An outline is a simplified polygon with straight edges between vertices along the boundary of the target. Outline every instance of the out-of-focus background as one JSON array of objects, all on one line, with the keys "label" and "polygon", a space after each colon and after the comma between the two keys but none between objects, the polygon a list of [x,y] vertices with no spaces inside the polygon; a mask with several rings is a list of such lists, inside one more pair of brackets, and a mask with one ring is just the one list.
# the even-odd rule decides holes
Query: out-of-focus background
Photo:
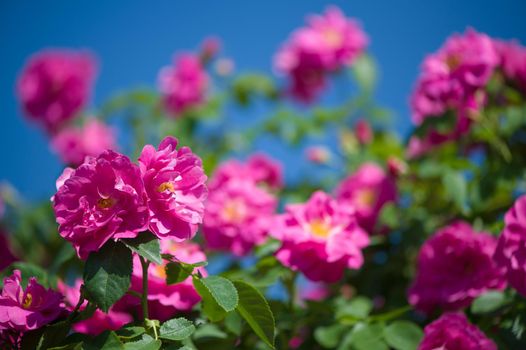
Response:
[{"label": "out-of-focus background", "polygon": [[[477,1],[440,0],[426,1],[415,0],[397,1],[282,1],[276,0],[258,1],[138,1],[76,1],[58,0],[51,2],[19,0],[2,0],[0,6],[0,113],[2,120],[0,131],[0,147],[2,151],[0,179],[11,183],[29,198],[44,198],[53,192],[55,180],[62,169],[62,164],[56,156],[50,152],[47,139],[43,132],[23,118],[16,99],[14,86],[19,72],[26,60],[32,53],[47,47],[84,48],[92,50],[98,56],[100,69],[91,104],[94,108],[120,90],[136,86],[155,86],[159,69],[170,63],[175,52],[183,50],[195,50],[205,36],[216,35],[223,41],[223,55],[234,59],[236,73],[254,69],[272,73],[272,57],[293,29],[303,25],[306,14],[322,12],[328,4],[336,4],[349,16],[360,20],[371,41],[369,50],[375,57],[381,72],[381,76],[376,93],[377,102],[395,112],[394,127],[404,136],[409,129],[410,124],[407,100],[417,75],[420,63],[426,54],[436,50],[450,33],[463,31],[469,26],[493,36],[508,39],[515,38],[526,45],[526,28],[524,24],[525,0]],[[322,100],[328,104],[340,97],[342,90],[332,88]],[[240,121],[260,117],[247,111],[237,116]],[[294,168],[295,164],[288,161],[288,167]],[[295,156],[296,162],[303,161]]]}]

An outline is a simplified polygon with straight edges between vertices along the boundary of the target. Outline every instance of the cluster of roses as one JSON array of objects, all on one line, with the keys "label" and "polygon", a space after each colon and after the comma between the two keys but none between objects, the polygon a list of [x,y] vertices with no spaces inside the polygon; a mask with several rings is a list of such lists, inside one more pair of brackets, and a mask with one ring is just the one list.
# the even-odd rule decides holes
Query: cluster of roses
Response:
[{"label": "cluster of roses", "polygon": [[[17,86],[17,91],[22,108],[29,118],[43,127],[51,138],[51,147],[60,157],[64,163],[77,166],[83,162],[86,156],[95,156],[107,149],[117,150],[116,133],[105,123],[94,117],[80,118],[79,114],[84,110],[88,102],[97,71],[97,62],[92,54],[82,51],[60,50],[46,50],[32,55],[21,73]],[[220,48],[220,42],[214,38],[209,38],[204,41],[199,55],[186,53],[176,57],[173,66],[163,68],[159,75],[159,88],[163,96],[163,106],[172,115],[177,116],[187,109],[204,102],[208,82],[208,78],[204,65],[214,57]]]},{"label": "cluster of roses", "polygon": [[[469,28],[464,35],[452,35],[436,53],[430,55],[424,60],[421,73],[411,99],[412,119],[414,124],[420,126],[427,118],[443,118],[446,113],[454,113],[454,125],[448,130],[430,129],[423,138],[413,137],[410,143],[408,151],[410,156],[418,156],[428,151],[434,146],[456,139],[468,132],[472,123],[478,119],[478,113],[489,103],[487,87],[491,79],[497,74],[507,85],[526,95],[526,48],[514,41],[507,42],[493,38]],[[498,100],[502,103],[506,102],[506,96],[499,96]]]},{"label": "cluster of roses", "polygon": [[355,20],[349,19],[336,7],[329,7],[323,15],[317,15],[309,17],[307,26],[298,29],[292,34],[290,39],[275,56],[275,66],[278,71],[288,76],[292,82],[289,91],[292,96],[302,101],[309,102],[316,98],[325,87],[328,75],[354,62],[363,52],[368,42],[368,38]]}]

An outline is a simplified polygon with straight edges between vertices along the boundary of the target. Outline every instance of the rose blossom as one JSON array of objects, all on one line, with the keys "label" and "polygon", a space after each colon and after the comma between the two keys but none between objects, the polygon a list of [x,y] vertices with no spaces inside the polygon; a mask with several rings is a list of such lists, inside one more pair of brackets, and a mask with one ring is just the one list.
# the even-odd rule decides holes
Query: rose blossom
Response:
[{"label": "rose blossom", "polygon": [[[133,317],[129,314],[125,312],[119,311],[119,301],[109,309],[108,314],[98,309],[96,309],[91,317],[85,320],[80,321],[74,324],[72,328],[77,332],[80,333],[92,335],[97,335],[107,330],[118,330],[123,326],[133,321]],[[80,290],[82,283],[82,279],[76,279],[74,286],[69,286],[58,280],[58,289],[65,297],[66,308],[70,311],[73,311],[80,298]],[[86,300],[81,306],[79,310],[84,310],[88,303]]]},{"label": "rose blossom", "polygon": [[331,283],[338,281],[346,268],[359,269],[363,263],[362,249],[368,245],[369,239],[365,231],[359,226],[354,213],[349,206],[343,206],[324,192],[316,191],[305,204],[290,204],[286,206],[285,213],[277,216],[272,231],[272,235],[283,243],[276,253],[276,258],[283,264],[294,270],[300,270],[309,280]]},{"label": "rose blossom", "polygon": [[238,256],[247,255],[255,245],[263,243],[268,234],[277,205],[277,199],[272,195],[252,182],[242,177],[234,178],[211,190],[206,206],[203,229],[208,248],[229,251]]},{"label": "rose blossom", "polygon": [[369,123],[365,120],[361,119],[356,123],[355,128],[356,137],[360,144],[364,145],[368,144],[372,141],[374,136],[373,131]]},{"label": "rose blossom", "polygon": [[506,78],[516,83],[521,90],[526,94],[526,48],[516,41],[508,41],[494,40],[494,44],[499,55],[500,59],[499,65]]},{"label": "rose blossom", "polygon": [[64,163],[77,166],[83,162],[86,156],[97,156],[105,150],[109,149],[114,150],[116,149],[115,137],[112,129],[102,122],[92,118],[81,128],[73,126],[64,128],[57,133],[53,138],[51,142],[51,147],[60,157]]},{"label": "rose blossom", "polygon": [[32,56],[24,68],[17,83],[17,92],[23,108],[28,117],[42,124],[49,132],[54,133],[65,121],[74,117],[87,102],[96,72],[96,64],[94,58],[89,53],[61,50],[45,50]]},{"label": "rose blossom", "polygon": [[289,40],[276,55],[275,64],[277,70],[289,76],[293,82],[290,90],[293,96],[303,101],[309,102],[316,98],[324,87],[327,74],[336,70],[347,64],[351,64],[364,50],[368,40],[358,24],[354,20],[346,18],[342,12],[336,7],[329,7],[323,15],[311,16],[308,20],[308,25],[295,31],[291,36]]},{"label": "rose blossom", "polygon": [[437,308],[448,310],[457,310],[469,306],[474,299],[490,289],[503,289],[506,285],[503,272],[492,259],[497,243],[496,238],[485,232],[477,232],[468,224],[464,222],[456,222],[439,230],[423,244],[418,255],[416,277],[408,292],[409,302],[419,310],[430,313]]},{"label": "rose blossom", "polygon": [[275,190],[283,187],[283,177],[281,164],[275,160],[262,153],[255,153],[248,158],[246,162],[241,162],[237,160],[230,160],[223,163],[215,170],[213,178],[210,180],[209,187],[211,190],[221,186],[232,179],[248,181],[263,185]]},{"label": "rose blossom", "polygon": [[13,275],[4,279],[4,285],[0,297],[0,331],[5,330],[27,331],[36,329],[52,322],[60,316],[63,310],[60,305],[63,298],[61,294],[50,289],[46,289],[37,282],[36,278],[31,277],[25,290],[21,285],[22,278],[20,270],[14,270]]},{"label": "rose blossom", "polygon": [[510,285],[523,295],[526,296],[526,196],[523,195],[516,200],[512,208],[509,209],[504,218],[505,226],[499,239],[495,254],[495,259],[497,263],[505,269],[507,279]]},{"label": "rose blossom", "polygon": [[[174,317],[179,312],[186,312],[191,310],[194,305],[198,303],[201,299],[194,287],[192,281],[192,276],[179,283],[168,285],[166,282],[166,276],[165,265],[157,265],[152,263],[149,267],[148,272],[148,301],[150,317],[164,321]],[[206,255],[202,252],[197,244],[190,242],[177,242],[169,239],[161,240],[161,249],[162,253],[171,254],[179,261],[190,264],[206,261]],[[132,278],[132,284],[131,289],[142,293],[142,269],[138,256],[135,256]],[[206,278],[208,272],[202,267],[194,269],[194,273],[198,271]],[[138,298],[134,298],[136,303],[136,308],[140,310]]]},{"label": "rose blossom", "polygon": [[448,313],[443,315],[438,319],[426,326],[424,330],[424,337],[417,350],[436,350],[440,349],[455,350],[498,350],[494,342],[486,337],[482,331],[468,321],[465,315],[461,313]]},{"label": "rose blossom", "polygon": [[139,158],[140,169],[148,197],[148,205],[150,213],[149,226],[150,230],[160,238],[170,237],[180,241],[192,238],[195,234],[202,219],[204,211],[204,201],[207,195],[206,180],[207,178],[203,171],[201,159],[187,147],[177,148],[177,139],[167,136],[159,145],[157,151],[152,145],[146,145],[143,149]]},{"label": "rose blossom", "polygon": [[385,173],[383,169],[374,163],[364,163],[356,172],[345,179],[339,184],[335,191],[337,199],[343,204],[349,205],[355,208],[358,221],[361,226],[369,232],[373,232],[376,224],[377,218],[382,208],[386,203],[396,201],[397,197],[397,192],[396,185],[393,179]]},{"label": "rose blossom", "polygon": [[131,163],[127,157],[113,151],[106,150],[96,158],[87,157],[83,164],[76,169],[66,168],[63,174],[57,181],[57,192],[52,199],[60,235],[72,243],[80,259],[86,259],[90,252],[97,251],[110,239],[133,238],[146,229],[148,221],[148,209],[146,199],[146,195],[140,173],[139,167]]},{"label": "rose blossom", "polygon": [[200,61],[198,56],[188,53],[179,56],[172,67],[164,67],[161,71],[159,77],[159,82],[160,90],[163,95],[163,101],[167,110],[175,115],[179,114],[188,108],[201,104],[204,100],[208,82],[208,77]]}]

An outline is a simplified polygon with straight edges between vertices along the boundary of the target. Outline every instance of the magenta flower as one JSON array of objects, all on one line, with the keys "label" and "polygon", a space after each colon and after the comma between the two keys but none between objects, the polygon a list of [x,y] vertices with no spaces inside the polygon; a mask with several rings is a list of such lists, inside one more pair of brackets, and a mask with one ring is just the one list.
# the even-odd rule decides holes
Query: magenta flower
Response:
[{"label": "magenta flower", "polygon": [[416,277],[408,292],[409,303],[425,313],[432,313],[437,307],[446,310],[457,310],[469,306],[474,299],[490,289],[503,289],[506,285],[503,271],[493,260],[493,256],[497,243],[496,238],[484,232],[477,232],[468,224],[464,222],[457,222],[438,231],[422,245],[418,256]]},{"label": "magenta flower", "polygon": [[246,180],[243,176],[239,178],[233,178],[219,186],[212,188],[207,202],[203,226],[203,233],[209,248],[219,250],[229,251],[238,256],[247,255],[254,246],[263,243],[268,234],[277,205],[277,199],[265,190],[257,186],[255,182]]},{"label": "magenta flower", "polygon": [[148,222],[148,211],[146,195],[140,173],[139,167],[131,163],[127,157],[113,151],[107,150],[95,158],[88,157],[83,164],[76,169],[66,168],[63,174],[57,181],[57,192],[52,199],[55,213],[59,227],[59,234],[73,245],[81,259],[86,259],[90,252],[98,251],[109,239],[133,238],[146,229]]},{"label": "magenta flower", "polygon": [[316,146],[313,146],[309,147],[305,150],[305,154],[308,160],[314,163],[321,164],[326,164],[330,161],[331,157],[331,153],[330,149],[324,146],[320,145]]},{"label": "magenta flower", "polygon": [[355,127],[355,131],[356,137],[359,143],[363,145],[369,144],[373,139],[374,136],[373,131],[370,124],[365,120],[361,119],[356,123]]},{"label": "magenta flower", "polygon": [[221,186],[232,179],[247,181],[255,183],[273,189],[280,189],[283,185],[283,181],[282,168],[280,163],[262,153],[256,153],[249,157],[245,163],[243,163],[237,160],[230,160],[223,163],[215,170],[213,178],[210,180],[209,187],[211,190]]},{"label": "magenta flower", "polygon": [[340,280],[346,268],[357,269],[361,267],[363,263],[362,249],[369,244],[369,238],[366,233],[358,224],[355,214],[349,206],[343,206],[324,192],[318,191],[304,204],[290,204],[286,206],[284,214],[278,215],[272,230],[272,235],[283,243],[276,253],[276,258],[284,265],[294,270],[299,270],[311,281],[333,283]]},{"label": "magenta flower", "polygon": [[84,106],[88,100],[96,72],[96,64],[94,58],[89,53],[60,50],[49,50],[37,53],[31,57],[21,73],[17,86],[17,92],[22,106],[28,117],[43,125],[49,133],[53,133],[66,121],[74,117]]},{"label": "magenta flower", "polygon": [[203,62],[205,63],[215,57],[217,53],[221,50],[221,40],[218,38],[214,36],[210,36],[210,37],[205,38],[201,45],[201,50],[200,55]]},{"label": "magenta flower", "polygon": [[323,15],[311,16],[308,20],[308,25],[295,31],[289,40],[276,55],[275,64],[278,71],[289,76],[292,81],[291,94],[300,100],[309,102],[316,98],[325,86],[326,75],[346,65],[351,64],[363,51],[368,43],[368,39],[359,26],[354,20],[347,19],[337,7],[329,7]]},{"label": "magenta flower", "polygon": [[494,40],[494,44],[499,55],[500,59],[499,66],[507,79],[508,79],[514,83],[526,94],[526,48],[515,41],[507,41]]},{"label": "magenta flower", "polygon": [[204,201],[207,195],[207,189],[205,184],[207,179],[202,167],[201,159],[187,147],[177,148],[177,139],[167,136],[159,145],[157,151],[152,145],[146,145],[143,149],[139,158],[140,169],[148,198],[148,206],[150,214],[149,223],[150,230],[160,238],[168,237],[180,241],[192,238],[195,234],[202,219],[204,211]]},{"label": "magenta flower", "polygon": [[[133,321],[133,317],[129,314],[120,310],[118,305],[122,303],[119,301],[111,307],[107,313],[97,309],[90,318],[77,322],[72,327],[76,332],[95,336],[107,330],[118,330],[123,326]],[[69,286],[58,280],[58,289],[65,297],[66,308],[71,311],[75,308],[80,298],[80,290],[82,283],[82,279],[76,279],[74,286]],[[87,305],[87,301],[80,306],[80,311],[84,310]]]},{"label": "magenta flower", "polygon": [[497,347],[493,341],[487,338],[481,330],[469,322],[464,314],[460,313],[448,313],[443,315],[438,319],[426,326],[424,330],[424,337],[417,350],[437,350],[441,349],[448,350],[497,350]]},{"label": "magenta flower", "polygon": [[375,228],[377,218],[383,206],[387,203],[396,201],[397,197],[397,193],[396,184],[392,178],[386,174],[382,168],[373,163],[365,163],[353,174],[342,181],[336,189],[336,197],[342,204],[351,206],[355,209],[359,224],[366,230],[372,233]]},{"label": "magenta flower", "polygon": [[[150,317],[164,321],[174,317],[179,312],[186,312],[191,310],[194,305],[198,303],[201,299],[194,287],[192,281],[192,276],[181,282],[176,284],[166,285],[166,276],[165,265],[160,265],[150,264],[148,272],[148,294]],[[179,243],[168,239],[161,241],[161,249],[162,253],[171,254],[179,261],[190,264],[199,262],[206,261],[206,255],[202,252],[197,244],[190,242],[185,242]],[[140,293],[142,290],[142,269],[138,257],[135,256],[131,289]],[[207,273],[203,266],[195,269],[206,277]],[[134,298],[136,305],[136,309],[139,309],[139,298]]]},{"label": "magenta flower", "polygon": [[505,224],[504,230],[499,238],[497,247],[495,253],[495,260],[499,265],[505,269],[507,279],[510,285],[523,295],[526,296],[526,196],[521,196],[515,202],[512,208],[509,209],[504,218]]},{"label": "magenta flower", "polygon": [[197,106],[203,102],[208,84],[208,77],[198,56],[187,53],[179,56],[172,67],[164,67],[161,71],[159,77],[159,82],[160,90],[163,95],[163,101],[165,106],[168,111],[176,115],[191,107]]},{"label": "magenta flower", "polygon": [[80,165],[84,160],[86,156],[97,156],[104,151],[108,149],[115,150],[116,148],[115,136],[113,130],[103,123],[96,119],[92,118],[81,128],[73,126],[61,129],[53,138],[51,142],[51,147],[60,157],[64,163],[75,166]]},{"label": "magenta flower", "polygon": [[62,314],[63,310],[61,306],[62,295],[50,289],[46,289],[36,281],[35,277],[31,277],[25,290],[21,285],[21,271],[15,270],[12,276],[4,279],[4,285],[0,297],[0,331],[5,330],[14,330],[22,332],[39,328],[54,321]]}]

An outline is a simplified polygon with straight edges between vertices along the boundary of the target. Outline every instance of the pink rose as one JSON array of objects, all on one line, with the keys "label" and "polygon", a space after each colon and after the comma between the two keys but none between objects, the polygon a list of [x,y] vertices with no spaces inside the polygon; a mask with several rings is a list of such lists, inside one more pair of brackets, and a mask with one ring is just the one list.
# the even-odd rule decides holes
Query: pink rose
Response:
[{"label": "pink rose", "polygon": [[86,158],[85,162],[76,169],[66,168],[63,174],[57,181],[57,192],[52,199],[60,235],[72,243],[80,259],[86,259],[90,252],[98,251],[109,239],[133,238],[146,229],[148,222],[148,209],[146,199],[146,195],[140,173],[139,167],[134,164],[125,156],[108,149],[96,158]]},{"label": "pink rose", "polygon": [[[119,302],[111,307],[107,313],[97,309],[90,318],[78,322],[73,325],[73,328],[76,332],[95,336],[107,330],[116,330],[133,321],[133,317],[129,314],[119,310]],[[80,290],[82,283],[82,279],[77,279],[72,287],[65,284],[59,280],[58,283],[58,290],[65,295],[65,299],[66,307],[69,311],[73,311],[80,298]],[[80,308],[80,311],[84,310],[87,305],[87,301],[85,301]]]},{"label": "pink rose", "polygon": [[516,41],[507,41],[494,40],[494,44],[500,59],[499,65],[503,72],[506,78],[513,82],[526,94],[526,48]]},{"label": "pink rose", "polygon": [[148,206],[150,214],[149,223],[150,230],[160,238],[169,237],[180,241],[192,238],[195,234],[202,219],[204,211],[204,201],[207,195],[206,178],[202,166],[201,159],[187,147],[177,148],[177,139],[167,136],[160,144],[157,150],[152,145],[146,145],[143,149],[139,158],[140,169],[148,199]]},{"label": "pink rose", "polygon": [[381,210],[386,203],[397,201],[397,191],[396,184],[392,178],[386,174],[382,168],[373,163],[364,163],[356,172],[345,179],[339,184],[335,191],[337,199],[344,205],[349,205],[355,209],[359,224],[366,230],[371,233],[375,230],[377,218]]},{"label": "pink rose", "polygon": [[82,128],[72,126],[61,129],[53,138],[51,142],[51,146],[54,150],[66,164],[76,166],[81,164],[84,160],[86,156],[97,156],[104,151],[108,149],[112,150],[116,150],[116,144],[113,130],[103,123],[92,117]]},{"label": "pink rose", "polygon": [[495,238],[487,233],[474,231],[470,225],[464,222],[457,222],[440,230],[425,242],[421,248],[418,256],[416,277],[408,292],[408,301],[418,309],[430,314],[437,308],[448,310],[457,310],[469,306],[474,299],[490,289],[503,289],[506,285],[503,271],[493,260],[493,256],[497,242]]},{"label": "pink rose", "polygon": [[27,331],[36,329],[52,322],[58,318],[63,311],[61,305],[62,295],[50,289],[46,289],[36,281],[32,276],[25,290],[21,285],[21,271],[15,270],[12,276],[4,279],[4,285],[0,297],[0,331],[5,330]]},{"label": "pink rose", "polygon": [[[160,265],[150,264],[148,272],[148,301],[150,316],[153,319],[157,319],[164,321],[174,317],[181,312],[187,312],[191,310],[194,305],[198,303],[201,299],[194,287],[192,281],[192,277],[189,277],[185,280],[176,284],[167,285],[166,280],[166,276],[165,265]],[[189,242],[179,243],[168,239],[161,241],[161,249],[162,253],[172,254],[179,261],[190,264],[206,261],[206,255],[202,252],[197,244]],[[131,289],[140,293],[142,290],[142,272],[141,265],[137,256],[135,255]],[[203,266],[195,269],[206,277],[207,273]],[[139,299],[134,297],[136,308],[140,313]]]},{"label": "pink rose", "polygon": [[89,53],[61,50],[48,50],[37,53],[31,57],[21,73],[17,86],[17,92],[22,106],[28,117],[43,125],[49,133],[54,133],[66,121],[74,117],[84,106],[88,99],[97,68],[94,58]]},{"label": "pink rose", "polygon": [[340,280],[346,268],[357,269],[361,267],[363,263],[362,249],[369,244],[369,237],[358,224],[355,214],[349,206],[343,206],[324,192],[318,191],[304,204],[290,204],[286,206],[285,213],[277,216],[275,224],[271,232],[273,236],[282,242],[282,246],[276,253],[276,258],[284,265],[294,270],[300,270],[310,281],[333,283]]},{"label": "pink rose", "polygon": [[448,313],[443,315],[438,319],[426,326],[424,330],[424,337],[417,350],[436,350],[440,349],[455,350],[498,350],[494,342],[486,337],[482,331],[468,321],[465,315],[461,313]]},{"label": "pink rose", "polygon": [[499,239],[495,254],[495,259],[498,264],[505,269],[507,279],[510,285],[523,295],[526,296],[526,196],[521,196],[515,202],[512,208],[509,209],[504,218],[505,226]]},{"label": "pink rose", "polygon": [[165,106],[168,111],[176,115],[191,107],[199,105],[204,101],[206,91],[208,84],[208,77],[198,57],[192,54],[183,54],[178,57],[172,67],[164,67],[161,71],[159,77],[159,82],[160,90],[163,95],[163,101]]}]

